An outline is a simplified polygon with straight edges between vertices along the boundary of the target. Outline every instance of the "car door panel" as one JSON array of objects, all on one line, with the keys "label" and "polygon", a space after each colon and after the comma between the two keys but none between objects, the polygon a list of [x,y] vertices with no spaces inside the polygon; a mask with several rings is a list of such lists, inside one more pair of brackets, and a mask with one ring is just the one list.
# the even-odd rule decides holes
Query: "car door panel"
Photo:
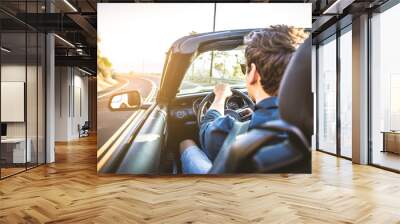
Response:
[{"label": "car door panel", "polygon": [[140,128],[143,124],[150,113],[152,113],[154,106],[146,110],[136,110],[132,115],[108,141],[98,150],[97,157],[97,168],[99,173],[115,173],[119,166],[122,159],[126,153],[127,149],[130,144],[132,137],[136,135]]},{"label": "car door panel", "polygon": [[160,159],[166,138],[167,119],[166,112],[166,107],[157,105],[147,118],[143,125],[128,147],[128,150],[121,160],[120,165],[116,173],[121,174],[156,174],[160,172],[159,169]]}]

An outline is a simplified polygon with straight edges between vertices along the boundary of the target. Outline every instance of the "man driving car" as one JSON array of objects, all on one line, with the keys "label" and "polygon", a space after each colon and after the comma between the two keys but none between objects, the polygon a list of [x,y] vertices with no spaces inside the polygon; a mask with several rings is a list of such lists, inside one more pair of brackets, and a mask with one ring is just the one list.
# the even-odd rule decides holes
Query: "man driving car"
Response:
[{"label": "man driving car", "polygon": [[[270,121],[279,119],[278,102],[277,94],[279,89],[280,82],[284,73],[285,69],[298,45],[304,41],[306,35],[303,30],[283,25],[279,25],[264,29],[251,32],[244,39],[246,64],[241,65],[242,71],[246,77],[245,80],[248,94],[256,104],[247,129],[251,129],[263,123]],[[227,137],[232,130],[237,120],[231,116],[225,114],[225,100],[233,94],[228,84],[217,84],[214,89],[214,100],[202,119],[200,125],[200,134],[199,138],[201,146],[200,149],[193,140],[185,140],[180,143],[181,160],[183,173],[188,174],[204,174],[208,172],[212,166],[213,162],[217,156]]]}]

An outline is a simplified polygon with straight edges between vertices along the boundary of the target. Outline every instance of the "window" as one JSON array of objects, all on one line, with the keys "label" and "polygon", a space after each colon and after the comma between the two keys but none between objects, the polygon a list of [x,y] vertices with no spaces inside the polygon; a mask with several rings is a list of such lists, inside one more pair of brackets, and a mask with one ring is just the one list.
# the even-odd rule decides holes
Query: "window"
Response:
[{"label": "window", "polygon": [[371,139],[372,143],[371,158],[373,164],[386,167],[400,171],[400,105],[399,101],[400,95],[400,66],[398,54],[400,50],[399,35],[397,27],[400,20],[400,4],[399,4],[379,14],[375,14],[371,19],[372,39],[371,69],[371,103],[370,119],[372,123],[370,126]]},{"label": "window", "polygon": [[[26,165],[31,163],[31,159],[32,151],[30,146],[32,142],[31,138],[27,138],[27,118],[25,117],[26,107],[25,103],[26,97],[25,91],[27,90],[27,66],[26,61],[27,57],[26,32],[1,32],[1,46],[3,50],[1,52],[1,100],[1,104],[0,108],[1,112],[1,123],[6,126],[6,132],[2,133],[2,142],[0,146],[1,154],[0,162],[1,176],[3,178],[14,174],[26,170]],[[17,104],[20,106],[14,107],[16,111],[8,109]],[[8,95],[14,96],[10,102]],[[10,141],[13,143],[6,143]]]},{"label": "window", "polygon": [[[6,14],[0,13],[1,21],[3,22],[0,34],[1,57],[0,58],[1,103],[0,110],[2,115],[1,119],[2,129],[2,144],[0,144],[0,179],[34,167],[45,162],[45,56],[45,35],[35,30],[20,24]],[[20,14],[42,12],[43,1],[28,2],[19,2]],[[4,4],[15,4],[5,2]],[[11,107],[19,109],[12,110]],[[12,101],[10,96],[13,96]]]},{"label": "window", "polygon": [[352,38],[351,27],[352,26],[348,27],[340,37],[340,148],[341,156],[352,158]]},{"label": "window", "polygon": [[240,64],[244,62],[244,47],[239,47],[239,48],[227,51],[215,51],[205,52],[199,55],[193,62],[187,70],[179,90],[179,94],[187,94],[210,91],[213,89],[216,83],[227,83],[235,87],[244,87],[245,83],[244,81],[245,77],[240,68]]},{"label": "window", "polygon": [[317,127],[316,129],[317,124],[316,113],[317,106],[316,99],[317,101],[316,92],[317,92],[316,89],[317,83],[316,78],[317,80],[317,74],[316,70],[317,64],[316,46],[314,44],[312,47],[312,82],[313,102],[313,115],[314,113],[313,120],[313,126],[314,132],[312,136],[312,149],[315,150],[316,148],[316,135]]},{"label": "window", "polygon": [[332,153],[336,153],[336,40],[334,35],[324,43],[320,44],[318,50],[318,123],[318,149],[324,151]]}]

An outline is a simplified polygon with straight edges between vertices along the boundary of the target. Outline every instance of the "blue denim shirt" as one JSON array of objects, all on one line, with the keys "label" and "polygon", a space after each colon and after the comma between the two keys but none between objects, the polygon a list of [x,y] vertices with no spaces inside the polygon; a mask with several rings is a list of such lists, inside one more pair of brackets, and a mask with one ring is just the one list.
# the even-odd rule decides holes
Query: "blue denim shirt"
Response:
[{"label": "blue denim shirt", "polygon": [[[214,161],[227,136],[232,128],[235,121],[234,117],[228,116],[222,116],[218,111],[214,110],[208,110],[204,116],[201,122],[200,127],[200,141],[201,147],[211,161]],[[270,97],[263,100],[256,104],[255,109],[250,122],[249,129],[256,127],[259,125],[268,121],[280,119],[278,107],[278,97]]]}]

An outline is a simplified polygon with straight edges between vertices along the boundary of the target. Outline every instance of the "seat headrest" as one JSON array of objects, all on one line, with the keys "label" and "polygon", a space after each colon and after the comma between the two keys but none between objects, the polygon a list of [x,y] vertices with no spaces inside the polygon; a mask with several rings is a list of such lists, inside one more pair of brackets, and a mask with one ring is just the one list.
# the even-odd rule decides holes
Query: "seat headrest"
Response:
[{"label": "seat headrest", "polygon": [[280,86],[279,95],[279,107],[281,118],[287,122],[299,128],[310,142],[311,136],[313,132],[313,97],[311,87],[312,83],[311,78],[312,73],[311,68],[311,44],[312,44],[310,36],[296,51],[290,61],[286,69]]}]

